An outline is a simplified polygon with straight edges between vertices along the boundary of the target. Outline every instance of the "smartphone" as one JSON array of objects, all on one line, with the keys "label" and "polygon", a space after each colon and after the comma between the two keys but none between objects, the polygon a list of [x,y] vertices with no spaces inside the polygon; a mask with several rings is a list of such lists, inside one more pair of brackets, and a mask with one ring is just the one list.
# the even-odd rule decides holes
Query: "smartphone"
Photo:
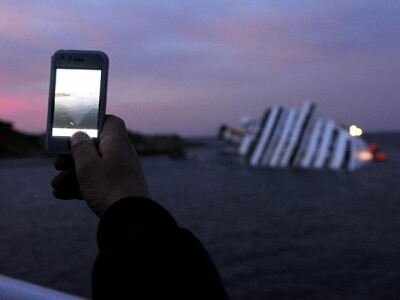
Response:
[{"label": "smartphone", "polygon": [[49,153],[70,153],[70,138],[76,131],[82,131],[86,133],[96,142],[97,142],[101,132],[105,114],[107,93],[108,69],[109,61],[107,56],[104,52],[98,51],[74,50],[57,50],[51,58],[50,84],[49,93],[48,114],[46,136],[46,148]]}]

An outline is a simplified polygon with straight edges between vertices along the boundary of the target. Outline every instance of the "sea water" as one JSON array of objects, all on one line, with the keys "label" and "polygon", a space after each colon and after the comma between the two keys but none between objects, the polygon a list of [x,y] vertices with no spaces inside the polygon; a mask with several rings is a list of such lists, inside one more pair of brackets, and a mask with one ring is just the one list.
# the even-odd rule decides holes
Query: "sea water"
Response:
[{"label": "sea water", "polygon": [[[228,293],[234,299],[396,299],[400,293],[398,282],[400,282],[400,217],[399,179],[400,175],[400,156],[398,150],[400,135],[371,138],[369,142],[378,142],[382,151],[388,152],[390,161],[383,163],[374,163],[354,172],[311,171],[253,168],[242,165],[236,157],[227,155],[224,144],[211,140],[205,142],[204,147],[189,149],[188,160],[171,160],[165,157],[159,157],[142,159],[143,168],[154,199],[170,211],[180,225],[192,231],[201,241],[209,252],[221,275]],[[86,297],[91,297],[91,270],[97,251],[96,238],[97,218],[82,201],[60,201],[51,196],[50,179],[57,173],[49,159],[29,161],[0,161],[0,273]]]}]

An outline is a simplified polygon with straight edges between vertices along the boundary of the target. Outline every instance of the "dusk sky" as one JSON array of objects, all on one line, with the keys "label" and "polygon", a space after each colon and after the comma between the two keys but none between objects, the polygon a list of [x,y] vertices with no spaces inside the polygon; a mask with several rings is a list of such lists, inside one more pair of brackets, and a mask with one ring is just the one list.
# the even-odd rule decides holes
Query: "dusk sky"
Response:
[{"label": "dusk sky", "polygon": [[147,1],[103,1],[99,0],[69,1],[42,0],[38,1],[0,0],[0,119],[12,121],[18,129],[31,132],[44,132],[46,124],[50,62],[51,55],[58,49],[82,49],[101,50],[109,54],[110,66],[107,112],[120,115],[131,129],[148,133],[161,132],[170,133],[175,132],[185,135],[214,135],[219,125],[224,122],[239,127],[242,115],[260,117],[268,105],[282,105],[298,108],[307,98],[318,105],[320,115],[345,124],[355,123],[367,131],[400,130],[400,1],[379,0],[373,1],[221,1],[215,0]]}]

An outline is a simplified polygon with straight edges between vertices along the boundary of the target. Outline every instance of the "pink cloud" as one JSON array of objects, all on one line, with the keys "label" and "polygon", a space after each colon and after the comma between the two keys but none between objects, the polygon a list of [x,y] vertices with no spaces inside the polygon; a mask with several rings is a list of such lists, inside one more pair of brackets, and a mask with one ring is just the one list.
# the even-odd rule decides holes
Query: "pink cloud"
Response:
[{"label": "pink cloud", "polygon": [[0,20],[2,20],[2,25],[0,28],[0,33],[4,36],[11,40],[19,43],[22,45],[28,45],[38,47],[42,47],[44,46],[49,47],[53,46],[49,43],[49,40],[45,39],[40,35],[40,31],[36,31],[39,24],[34,24],[35,17],[33,19],[30,12],[25,9],[19,9],[17,5],[9,3],[9,4],[3,2],[0,6]]},{"label": "pink cloud", "polygon": [[44,100],[41,94],[28,94],[5,95],[0,95],[0,119],[6,121],[12,121],[15,127],[21,130],[31,132],[41,132],[45,131],[47,116],[47,101]]},{"label": "pink cloud", "polygon": [[218,53],[222,55],[225,60],[218,58],[222,63],[228,61],[244,68],[258,68],[280,70],[289,68],[298,63],[307,63],[320,57],[321,53],[313,45],[308,38],[301,39],[301,33],[313,31],[310,27],[310,20],[306,16],[294,14],[279,15],[271,13],[268,13],[264,10],[259,11],[253,10],[244,10],[244,12],[240,12],[240,16],[234,15],[223,20],[217,19],[201,22],[195,26],[185,26],[182,24],[181,30],[185,33],[186,38],[203,46],[203,51],[212,55]]}]

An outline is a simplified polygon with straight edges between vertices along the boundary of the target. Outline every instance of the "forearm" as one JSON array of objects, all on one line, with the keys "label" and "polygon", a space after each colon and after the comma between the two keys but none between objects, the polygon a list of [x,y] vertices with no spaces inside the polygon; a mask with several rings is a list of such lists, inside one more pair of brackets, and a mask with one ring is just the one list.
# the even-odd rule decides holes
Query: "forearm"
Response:
[{"label": "forearm", "polygon": [[227,298],[219,275],[210,257],[200,242],[188,230],[178,227],[172,216],[163,208],[151,200],[140,198],[128,198],[119,201],[110,207],[101,219],[98,231],[98,241],[100,252],[97,258],[93,272],[93,298],[118,298],[123,295],[130,298],[146,299],[150,298],[187,299],[223,299]]}]

